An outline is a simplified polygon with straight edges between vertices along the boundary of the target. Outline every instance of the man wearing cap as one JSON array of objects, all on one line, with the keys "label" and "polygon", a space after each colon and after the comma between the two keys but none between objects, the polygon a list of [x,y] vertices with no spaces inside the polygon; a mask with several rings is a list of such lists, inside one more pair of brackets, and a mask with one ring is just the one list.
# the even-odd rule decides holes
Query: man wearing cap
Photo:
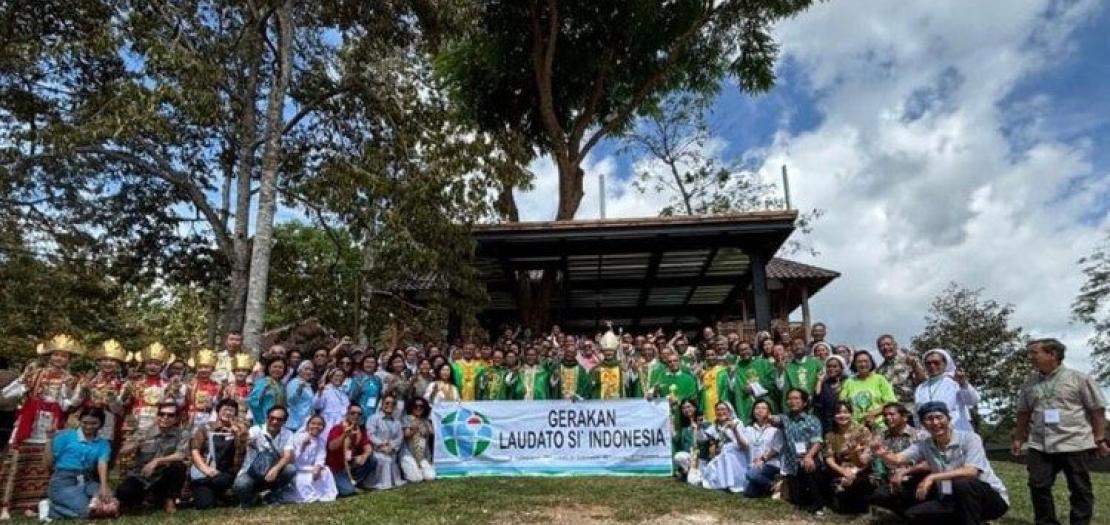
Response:
[{"label": "man wearing cap", "polygon": [[976,433],[953,430],[947,404],[935,400],[919,407],[918,416],[930,436],[911,445],[900,453],[891,453],[881,441],[874,442],[873,451],[888,465],[894,467],[912,465],[920,461],[928,462],[929,472],[918,484],[915,495],[916,503],[905,510],[905,517],[915,523],[943,523],[952,518],[956,524],[979,524],[1002,517],[1009,509],[1008,493],[1004,485],[994,472],[988,460],[980,437]]},{"label": "man wearing cap", "polygon": [[1066,347],[1056,339],[1035,339],[1026,345],[1033,369],[1020,390],[1017,409],[1017,418],[1011,451],[1015,455],[1027,454],[1026,465],[1029,477],[1028,483],[1036,524],[1057,524],[1052,488],[1057,474],[1063,470],[1070,493],[1070,522],[1074,525],[1085,525],[1092,520],[1094,497],[1089,471],[1096,455],[1103,458],[1110,453],[1110,444],[1105,435],[1106,420],[1105,415],[1106,403],[1100,388],[1089,375],[1062,365]]}]

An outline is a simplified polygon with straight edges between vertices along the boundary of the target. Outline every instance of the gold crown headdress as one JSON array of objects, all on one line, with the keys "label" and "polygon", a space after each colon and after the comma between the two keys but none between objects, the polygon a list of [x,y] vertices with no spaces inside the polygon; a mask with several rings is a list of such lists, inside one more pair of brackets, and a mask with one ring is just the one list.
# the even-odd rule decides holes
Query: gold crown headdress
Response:
[{"label": "gold crown headdress", "polygon": [[110,340],[103,342],[94,353],[93,357],[97,360],[104,359],[110,359],[122,362],[127,359],[127,353],[119,342],[111,338]]},{"label": "gold crown headdress", "polygon": [[251,354],[242,352],[235,355],[233,359],[233,370],[250,370],[254,368],[255,360]]},{"label": "gold crown headdress", "polygon": [[139,362],[157,361],[165,363],[171,357],[169,352],[161,342],[154,342],[142,350],[141,354],[138,357]]},{"label": "gold crown headdress", "polygon": [[84,353],[84,349],[77,340],[66,334],[58,334],[39,346],[37,351],[41,355],[50,354],[56,352],[63,352],[68,353],[74,356],[79,356]]},{"label": "gold crown headdress", "polygon": [[202,348],[196,353],[194,357],[190,358],[187,364],[192,368],[195,368],[203,366],[215,367],[219,358],[216,353],[210,349],[206,348]]}]

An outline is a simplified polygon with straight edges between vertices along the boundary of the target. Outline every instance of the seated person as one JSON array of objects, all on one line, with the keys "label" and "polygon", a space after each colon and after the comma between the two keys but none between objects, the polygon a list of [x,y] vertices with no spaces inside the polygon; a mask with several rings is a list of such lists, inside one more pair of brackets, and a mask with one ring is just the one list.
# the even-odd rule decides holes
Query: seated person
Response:
[{"label": "seated person", "polygon": [[834,404],[833,429],[825,435],[825,463],[829,472],[833,508],[839,513],[860,514],[868,511],[868,497],[874,489],[870,479],[872,454],[871,449],[872,433],[867,427],[853,421],[851,403],[844,401],[839,401]]},{"label": "seated person", "polygon": [[752,461],[746,476],[747,484],[744,490],[744,496],[751,498],[767,496],[771,494],[774,483],[779,475],[781,466],[779,457],[783,447],[783,433],[772,424],[771,417],[772,408],[769,401],[761,399],[754,402],[752,409],[752,425],[744,427],[745,437],[749,444]]},{"label": "seated person", "polygon": [[326,455],[326,442],[322,433],[327,423],[322,415],[313,415],[308,418],[305,428],[293,435],[291,442],[294,449],[294,463],[297,473],[293,482],[287,486],[281,500],[286,503],[311,503],[321,501],[334,501],[338,495],[333,475],[325,463]]},{"label": "seated person", "polygon": [[135,460],[116,491],[116,495],[124,509],[133,509],[141,507],[145,501],[152,501],[162,505],[166,513],[176,512],[176,500],[180,495],[186,479],[186,469],[185,462],[188,456],[190,433],[179,424],[179,408],[174,402],[158,404],[156,425],[143,432],[132,435],[121,449],[121,454],[135,454]]},{"label": "seated person", "polygon": [[267,492],[264,503],[270,504],[278,501],[283,490],[292,480],[296,473],[293,463],[293,446],[291,442],[292,433],[284,427],[289,412],[279,404],[267,409],[265,422],[251,427],[247,441],[246,457],[234,482],[233,488],[239,499],[240,507],[247,507],[253,504],[261,493]]},{"label": "seated person", "polygon": [[[875,490],[870,498],[871,504],[888,510],[899,516],[916,501],[914,497],[918,481],[930,472],[928,464],[923,461],[911,466],[904,466],[890,469],[880,460],[875,463],[877,477]],[[879,437],[887,450],[896,453],[901,452],[920,439],[926,436],[911,426],[912,416],[909,410],[902,403],[892,402],[883,406],[883,416],[886,429]]]},{"label": "seated person", "polygon": [[367,483],[375,467],[372,455],[372,447],[367,432],[360,423],[363,416],[362,407],[354,403],[349,408],[343,421],[332,428],[327,438],[326,464],[333,474],[339,498],[359,493],[359,488],[367,488]]},{"label": "seated person", "polygon": [[105,421],[105,412],[98,408],[85,408],[79,413],[79,428],[66,429],[54,434],[53,430],[49,431],[45,454],[47,468],[53,468],[48,488],[49,507],[48,516],[52,519],[84,519],[88,517],[90,501],[95,497],[105,500],[112,498],[108,482],[108,465],[111,454],[111,445],[106,439],[99,437],[99,432]]},{"label": "seated person", "polygon": [[952,429],[948,406],[940,401],[924,403],[918,410],[918,415],[929,435],[913,444],[900,453],[889,452],[881,442],[874,443],[875,453],[886,463],[893,466],[912,465],[923,460],[928,462],[930,473],[924,477],[918,485],[915,494],[917,502],[905,511],[904,516],[914,523],[940,523],[979,524],[1000,518],[1009,510],[1008,491],[995,474],[986,456],[981,439],[977,434]]},{"label": "seated person", "polygon": [[215,419],[197,429],[190,442],[190,451],[192,462],[189,475],[195,508],[203,510],[214,507],[232,485],[237,471],[236,460],[245,446],[248,433],[248,429],[239,417],[239,403],[234,398],[224,398],[218,403]]},{"label": "seated person", "polygon": [[823,444],[821,424],[818,418],[808,412],[809,394],[800,388],[791,388],[786,391],[785,402],[788,412],[777,418],[776,425],[782,428],[785,444],[782,455],[782,472],[786,481],[790,502],[800,509],[818,515],[824,515],[825,495],[822,484],[823,472],[819,457]]}]

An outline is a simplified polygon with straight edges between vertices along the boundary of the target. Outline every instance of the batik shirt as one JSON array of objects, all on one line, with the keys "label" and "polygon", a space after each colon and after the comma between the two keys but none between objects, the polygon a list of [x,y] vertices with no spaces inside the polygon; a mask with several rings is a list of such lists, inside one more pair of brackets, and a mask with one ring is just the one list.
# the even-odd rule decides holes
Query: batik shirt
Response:
[{"label": "batik shirt", "polygon": [[914,403],[915,386],[914,367],[907,363],[907,353],[900,350],[890,359],[885,359],[882,365],[874,371],[885,377],[891,385],[898,402],[903,403]]},{"label": "batik shirt", "polygon": [[785,437],[785,441],[782,456],[782,471],[786,476],[796,473],[804,452],[799,454],[797,450],[797,444],[803,444],[807,450],[814,443],[822,443],[822,428],[819,419],[811,414],[803,412],[799,414],[787,414],[782,416],[781,421]]}]

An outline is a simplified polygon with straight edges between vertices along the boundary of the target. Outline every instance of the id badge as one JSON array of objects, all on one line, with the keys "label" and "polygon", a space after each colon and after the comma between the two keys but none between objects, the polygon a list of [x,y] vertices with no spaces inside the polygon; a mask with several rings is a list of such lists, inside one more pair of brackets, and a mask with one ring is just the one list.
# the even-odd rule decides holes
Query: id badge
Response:
[{"label": "id badge", "polygon": [[1059,409],[1052,408],[1054,409],[1044,409],[1044,424],[1056,425],[1060,423],[1061,419],[1061,414]]},{"label": "id badge", "polygon": [[83,474],[79,474],[78,476],[77,474],[77,480],[78,486],[84,487],[85,483],[85,477]]},{"label": "id badge", "polygon": [[796,454],[800,456],[805,454],[807,450],[806,442],[794,442],[794,449]]},{"label": "id badge", "polygon": [[953,490],[952,485],[952,480],[942,480],[940,483],[940,491],[941,495],[948,496],[952,495]]}]

